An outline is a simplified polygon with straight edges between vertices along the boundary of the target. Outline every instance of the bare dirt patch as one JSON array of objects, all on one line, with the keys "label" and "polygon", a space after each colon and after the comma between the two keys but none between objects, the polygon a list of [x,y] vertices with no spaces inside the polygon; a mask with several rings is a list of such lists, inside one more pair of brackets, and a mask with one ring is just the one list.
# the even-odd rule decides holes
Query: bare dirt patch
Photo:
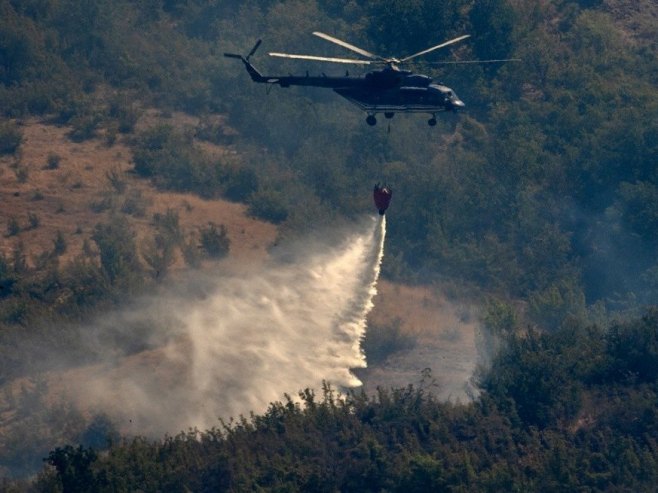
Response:
[{"label": "bare dirt patch", "polygon": [[438,398],[465,401],[473,397],[474,390],[470,382],[478,361],[477,342],[479,327],[476,308],[470,304],[452,302],[437,288],[422,286],[408,286],[381,281],[378,285],[378,293],[374,300],[375,306],[369,317],[368,330],[375,330],[393,322],[399,324],[402,333],[413,337],[415,341],[414,347],[393,353],[382,362],[356,372],[363,382],[366,392],[373,393],[377,387],[388,388],[400,388],[411,384],[430,389]]}]

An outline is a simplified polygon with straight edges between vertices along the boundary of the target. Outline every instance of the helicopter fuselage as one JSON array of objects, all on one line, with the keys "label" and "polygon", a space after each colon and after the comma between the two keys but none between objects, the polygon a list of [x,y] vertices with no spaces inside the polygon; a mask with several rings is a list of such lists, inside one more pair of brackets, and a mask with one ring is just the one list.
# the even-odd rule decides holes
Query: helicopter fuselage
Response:
[{"label": "helicopter fuselage", "polygon": [[[391,67],[367,73],[363,76],[308,76],[273,76],[261,75],[247,60],[242,59],[252,79],[256,82],[278,85],[285,88],[292,86],[300,86],[330,88],[335,92],[369,114],[368,123],[372,125],[377,122],[373,116],[377,113],[384,113],[388,119],[395,113],[421,112],[432,114],[447,111],[457,111],[465,106],[452,89],[440,83],[434,83],[430,77]],[[429,124],[436,123],[433,116]]]},{"label": "helicopter fuselage", "polygon": [[392,118],[395,113],[422,112],[431,114],[428,124],[432,126],[437,124],[435,113],[450,111],[457,111],[465,106],[452,89],[440,83],[436,83],[428,76],[401,69],[397,65],[408,60],[454,43],[468,37],[464,35],[410,56],[401,59],[380,57],[336,38],[319,32],[313,34],[358,53],[371,60],[363,60],[280,53],[269,53],[273,56],[330,62],[358,64],[384,63],[384,68],[369,72],[362,76],[325,76],[310,76],[307,71],[306,76],[275,76],[263,75],[248,61],[262,43],[259,39],[247,56],[230,53],[225,53],[225,57],[241,59],[253,82],[275,85],[282,87],[299,86],[329,88],[369,114],[365,121],[370,125],[376,125],[376,113],[383,113],[386,118]]}]

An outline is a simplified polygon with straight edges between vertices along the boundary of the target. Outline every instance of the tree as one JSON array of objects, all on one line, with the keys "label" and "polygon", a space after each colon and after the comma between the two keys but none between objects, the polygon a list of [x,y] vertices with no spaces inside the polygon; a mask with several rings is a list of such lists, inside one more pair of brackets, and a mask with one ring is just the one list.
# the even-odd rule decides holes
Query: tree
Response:
[{"label": "tree", "polygon": [[95,491],[99,484],[94,474],[92,467],[93,463],[97,460],[97,455],[92,448],[86,449],[80,446],[77,449],[69,445],[50,452],[46,460],[48,464],[52,466],[56,469],[59,482],[64,493]]},{"label": "tree", "polygon": [[0,125],[0,155],[7,154],[14,154],[21,144],[23,137],[22,132],[16,124],[12,122],[2,122]]},{"label": "tree", "polygon": [[219,230],[214,223],[209,222],[207,227],[201,230],[201,245],[210,256],[217,259],[224,257],[228,254],[230,247],[230,241],[227,234],[227,228],[223,225],[219,225]]},{"label": "tree", "polygon": [[105,274],[113,284],[123,281],[130,281],[134,279],[135,275],[141,271],[141,267],[138,258],[134,234],[125,218],[116,215],[107,224],[96,224],[92,238],[99,250],[101,267]]},{"label": "tree", "polygon": [[67,247],[67,243],[65,238],[63,234],[60,230],[57,230],[56,236],[53,242],[53,253],[55,256],[59,256],[66,252]]}]

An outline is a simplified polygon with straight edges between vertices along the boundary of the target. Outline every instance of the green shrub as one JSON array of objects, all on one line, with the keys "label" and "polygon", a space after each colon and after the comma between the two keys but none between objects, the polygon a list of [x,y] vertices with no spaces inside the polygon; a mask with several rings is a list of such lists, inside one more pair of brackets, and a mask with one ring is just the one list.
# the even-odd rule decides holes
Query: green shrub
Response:
[{"label": "green shrub", "polygon": [[13,236],[17,235],[20,231],[20,226],[18,221],[16,217],[13,216],[8,219],[7,224],[7,235],[9,236]]},{"label": "green shrub", "polygon": [[258,178],[255,172],[249,168],[241,167],[236,170],[230,169],[226,175],[225,192],[225,196],[229,199],[235,201],[245,201],[250,195],[258,190]]},{"label": "green shrub", "polygon": [[108,181],[114,190],[119,194],[123,194],[126,189],[126,182],[120,169],[115,168],[105,173],[105,174]]},{"label": "green shrub", "polygon": [[16,177],[19,183],[26,183],[28,179],[29,175],[29,170],[25,166],[19,165],[15,170]]},{"label": "green shrub", "polygon": [[29,212],[28,215],[28,220],[30,229],[35,229],[39,227],[40,223],[40,219],[37,214],[33,213],[34,212]]},{"label": "green shrub", "polygon": [[46,168],[50,170],[54,170],[59,168],[61,160],[61,156],[55,153],[49,153],[47,159],[47,161]]},{"label": "green shrub", "polygon": [[12,122],[4,122],[0,124],[0,155],[5,154],[14,154],[22,142],[23,137],[22,132],[16,123]]},{"label": "green shrub", "polygon": [[132,132],[139,118],[139,112],[134,104],[126,97],[118,97],[110,103],[109,112],[109,116],[117,120],[117,130],[121,133],[126,134]]},{"label": "green shrub", "polygon": [[222,258],[228,254],[230,247],[230,241],[228,237],[226,228],[224,225],[220,225],[218,229],[214,223],[210,222],[207,227],[201,230],[201,245],[211,258]]},{"label": "green shrub", "polygon": [[58,230],[55,238],[53,241],[53,253],[57,256],[61,255],[66,252],[67,247],[67,243],[65,238],[62,232]]},{"label": "green shrub", "polygon": [[205,197],[217,196],[221,188],[221,183],[223,168],[218,164],[211,164],[202,151],[195,146],[191,135],[177,131],[168,125],[160,125],[143,132],[137,137],[133,145],[135,170],[139,175],[152,178],[158,186],[183,191],[193,191]]},{"label": "green shrub", "polygon": [[101,118],[97,115],[91,114],[84,114],[79,116],[74,117],[70,122],[73,127],[68,136],[75,142],[80,142],[94,138]]},{"label": "green shrub", "polygon": [[250,215],[277,224],[284,222],[288,216],[288,211],[282,193],[271,190],[259,191],[252,194],[249,199],[249,206],[248,211]]},{"label": "green shrub", "polygon": [[413,348],[415,344],[415,339],[411,336],[403,332],[401,328],[401,320],[396,318],[390,324],[383,326],[369,326],[361,346],[370,364],[377,364],[382,362],[390,355],[396,352]]},{"label": "green shrub", "polygon": [[150,200],[143,196],[141,190],[136,189],[129,190],[121,207],[121,212],[137,217],[145,217],[147,209],[150,204]]}]

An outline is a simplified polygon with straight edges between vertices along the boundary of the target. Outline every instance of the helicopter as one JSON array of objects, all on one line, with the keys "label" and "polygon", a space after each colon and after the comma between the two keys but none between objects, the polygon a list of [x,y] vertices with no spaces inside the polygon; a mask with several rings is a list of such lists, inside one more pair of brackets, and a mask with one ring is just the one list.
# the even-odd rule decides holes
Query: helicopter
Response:
[{"label": "helicopter", "polygon": [[[466,34],[402,58],[382,57],[327,34],[315,31],[314,35],[361,55],[363,59],[351,58],[342,58],[270,52],[269,56],[284,58],[357,65],[381,65],[383,68],[369,72],[362,76],[351,76],[347,73],[343,76],[311,76],[307,73],[303,76],[276,76],[262,75],[249,61],[263,42],[259,39],[247,56],[231,53],[224,53],[225,57],[238,59],[242,61],[253,82],[275,85],[285,88],[292,86],[305,86],[329,88],[367,113],[366,121],[368,125],[373,126],[377,123],[376,115],[381,112],[387,120],[397,113],[429,113],[428,126],[437,125],[436,113],[449,111],[456,112],[466,107],[464,103],[452,89],[441,83],[433,81],[431,77],[400,68],[401,65],[415,58],[471,37]],[[438,62],[439,64],[488,63],[521,61],[517,59],[499,59],[497,60],[474,60]]]}]

